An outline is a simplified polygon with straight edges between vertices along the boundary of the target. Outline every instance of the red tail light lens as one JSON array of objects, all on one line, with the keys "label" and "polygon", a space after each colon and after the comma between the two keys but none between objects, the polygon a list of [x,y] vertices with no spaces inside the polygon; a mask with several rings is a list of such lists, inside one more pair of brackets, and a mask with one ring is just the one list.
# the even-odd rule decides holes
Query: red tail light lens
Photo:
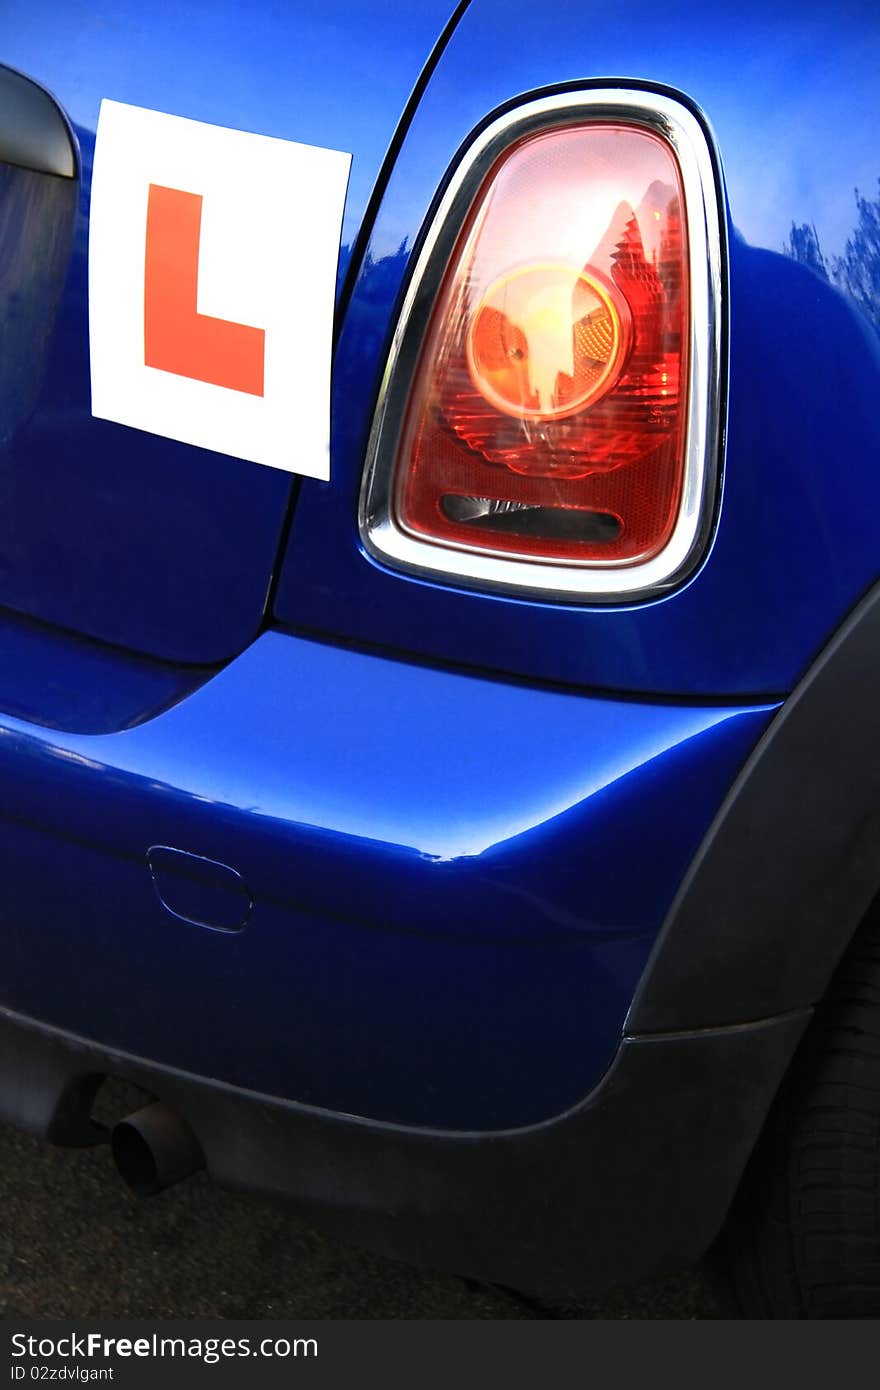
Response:
[{"label": "red tail light lens", "polygon": [[603,285],[594,268],[579,270],[562,263],[527,266],[504,275],[492,283],[467,320],[465,332],[467,359],[471,383],[491,407],[522,420],[550,422],[581,413],[614,386],[629,351],[631,336],[631,318],[626,300],[607,282]]},{"label": "red tail light lens", "polygon": [[[475,175],[453,237],[444,223],[448,249],[433,301],[417,350],[411,350],[405,400],[397,397],[398,425],[389,476],[382,484],[382,445],[387,446],[387,409],[381,410],[373,441],[377,454],[365,502],[365,534],[375,550],[417,566],[493,585],[613,594],[649,586],[666,566],[654,564],[679,533],[672,569],[681,569],[683,541],[691,554],[705,508],[708,409],[713,356],[711,266],[707,254],[711,200],[706,195],[706,165],[690,144],[682,151],[681,126],[594,100],[582,97],[588,108],[561,120],[558,105],[494,150],[489,140],[478,179]],[[690,138],[705,142],[694,118],[667,98],[650,98],[681,113]],[[401,345],[415,329],[405,310]],[[407,355],[399,352],[391,373],[396,377]],[[619,102],[633,103],[634,94],[616,93]]]}]

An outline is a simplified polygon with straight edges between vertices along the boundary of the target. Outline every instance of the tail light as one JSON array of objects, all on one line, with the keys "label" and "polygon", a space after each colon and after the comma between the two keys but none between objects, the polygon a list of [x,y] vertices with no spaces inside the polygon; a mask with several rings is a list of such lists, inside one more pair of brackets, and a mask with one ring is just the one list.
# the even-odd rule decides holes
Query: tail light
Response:
[{"label": "tail light", "polygon": [[402,309],[374,423],[361,502],[360,530],[370,552],[400,568],[486,587],[610,600],[667,587],[693,567],[710,525],[718,437],[720,238],[713,170],[705,136],[694,115],[672,98],[626,90],[593,90],[538,99],[496,120],[474,141],[456,168],[423,242]]}]

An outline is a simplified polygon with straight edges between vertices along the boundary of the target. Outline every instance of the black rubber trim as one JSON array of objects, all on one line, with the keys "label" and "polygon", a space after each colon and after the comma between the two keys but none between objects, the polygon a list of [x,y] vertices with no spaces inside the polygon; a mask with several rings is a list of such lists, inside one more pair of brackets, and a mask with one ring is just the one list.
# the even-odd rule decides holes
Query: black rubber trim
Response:
[{"label": "black rubber trim", "polygon": [[436,1133],[384,1125],[310,1109],[126,1056],[0,1010],[0,1118],[63,1144],[93,1144],[96,1128],[88,1122],[88,1106],[101,1079],[108,1074],[128,1080],[174,1109],[194,1131],[213,1176],[225,1184],[296,1200],[326,1227],[397,1257],[563,1298],[593,1286],[632,1281],[700,1258],[719,1229],[779,1083],[810,1016],[806,1012],[735,1028],[624,1041],[607,1077],[586,1101],[553,1121],[525,1129],[484,1134]]},{"label": "black rubber trim", "polygon": [[673,903],[629,1015],[627,1030],[639,1034],[744,1021],[809,1006],[823,998],[836,966],[880,888],[880,584],[860,602],[775,717],[727,797]]},{"label": "black rubber trim", "polygon": [[76,178],[78,173],[76,146],[69,123],[60,106],[48,92],[35,82],[14,70],[0,64],[0,162],[42,173],[70,179]]}]

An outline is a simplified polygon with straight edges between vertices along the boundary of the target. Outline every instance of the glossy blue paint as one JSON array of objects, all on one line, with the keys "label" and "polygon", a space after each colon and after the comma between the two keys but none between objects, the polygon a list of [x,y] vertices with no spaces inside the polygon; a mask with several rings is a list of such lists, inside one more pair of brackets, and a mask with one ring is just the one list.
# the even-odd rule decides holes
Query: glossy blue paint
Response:
[{"label": "glossy blue paint", "polygon": [[[566,0],[544,9],[524,0],[473,0],[429,83],[385,194],[348,312],[336,362],[332,484],[306,482],[300,496],[277,600],[277,614],[284,623],[439,659],[606,689],[733,696],[788,690],[880,569],[876,522],[880,499],[880,414],[880,264],[853,190],[872,202],[879,192],[876,106],[880,13],[875,4],[787,0],[777,5],[714,6],[679,0],[630,12]],[[616,79],[668,85],[697,103],[714,129],[723,177],[730,246],[729,412],[723,504],[711,554],[689,584],[668,597],[623,608],[548,604],[480,594],[393,573],[364,555],[356,534],[356,504],[369,425],[393,313],[415,238],[457,147],[494,107],[553,83]]]},{"label": "glossy blue paint", "polygon": [[[209,122],[354,152],[342,238],[347,248],[358,231],[368,198],[404,104],[452,8],[452,0],[431,0],[397,11],[378,1],[335,0],[316,6],[253,5],[246,0],[194,0],[158,8],[138,0],[35,0],[3,9],[0,61],[30,75],[52,91],[73,121],[82,152],[83,175],[73,251],[48,353],[30,374],[26,410],[19,394],[14,430],[0,429],[0,604],[72,630],[173,661],[212,663],[227,658],[251,639],[262,621],[265,599],[292,489],[289,474],[90,418],[86,257],[90,176],[99,103],[103,96]],[[20,298],[33,247],[46,237],[20,218],[24,248],[8,248],[10,202],[2,187],[4,232],[3,287]],[[0,366],[0,415],[19,374],[21,353],[5,354]]]},{"label": "glossy blue paint", "polygon": [[[6,717],[0,726],[2,1005],[155,1060],[328,1108],[414,1124],[485,1129],[522,1124],[559,1112],[590,1089],[612,1054],[634,989],[667,905],[724,793],[773,712],[769,707],[689,706],[601,700],[435,670],[268,632],[236,660],[181,702],[137,727],[104,736],[63,734]],[[216,861],[204,892],[215,899],[224,866],[240,877],[254,906],[242,931],[211,931],[171,916],[154,892],[146,853],[155,845]]]},{"label": "glossy blue paint", "polygon": [[[679,0],[634,17],[563,0],[549,12],[517,0],[473,0],[430,82],[397,161],[341,327],[334,386],[332,482],[303,484],[276,600],[280,621],[386,651],[377,656],[271,631],[255,637],[290,495],[287,475],[89,419],[85,317],[86,206],[95,118],[101,95],[206,120],[356,151],[343,237],[349,248],[407,92],[452,6],[448,0],[397,11],[378,3],[269,8],[260,24],[250,4],[194,1],[160,14],[136,0],[60,6],[37,0],[6,20],[0,55],[54,89],[75,122],[85,169],[73,254],[49,351],[19,391],[22,350],[0,364],[0,531],[0,603],[81,633],[67,636],[22,616],[1,619],[0,1003],[135,1054],[304,1102],[406,1124],[484,1129],[529,1123],[560,1111],[587,1092],[606,1067],[663,915],[708,825],[774,708],[747,695],[786,690],[878,569],[878,268],[858,230],[854,185],[872,197],[878,170],[873,130],[879,18],[869,6],[741,5],[732,13]],[[356,499],[378,376],[412,244],[456,147],[494,106],[553,83],[615,77],[670,84],[701,106],[717,134],[730,242],[730,407],[723,509],[707,562],[679,593],[623,609],[592,609],[485,596],[394,574],[362,555],[355,530]],[[33,199],[61,204],[16,175],[20,214],[1,234],[21,241]],[[577,685],[682,697],[676,703],[574,694]],[[175,850],[214,866],[170,884]],[[497,673],[570,686],[567,692],[497,679]],[[159,846],[163,886],[157,896],[147,854]],[[483,668],[482,676],[434,669],[445,662]],[[37,363],[40,334],[22,341]]]},{"label": "glossy blue paint", "polygon": [[137,725],[180,700],[213,674],[214,668],[190,665],[177,666],[117,649],[0,610],[0,711],[30,722],[76,733],[102,734]]}]

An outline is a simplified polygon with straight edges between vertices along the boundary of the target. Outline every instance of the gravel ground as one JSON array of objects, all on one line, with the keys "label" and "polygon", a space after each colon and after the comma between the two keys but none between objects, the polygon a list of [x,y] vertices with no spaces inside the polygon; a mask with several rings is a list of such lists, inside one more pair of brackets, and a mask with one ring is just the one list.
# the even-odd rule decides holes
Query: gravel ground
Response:
[{"label": "gravel ground", "polygon": [[[547,1316],[548,1312],[507,1291],[405,1266],[325,1237],[282,1208],[221,1190],[202,1174],[145,1203],[132,1197],[116,1175],[107,1148],[62,1152],[6,1127],[0,1127],[0,1198],[3,1214],[0,1236],[0,1315],[10,1319],[51,1317],[386,1318],[517,1319]],[[705,1318],[719,1315],[704,1282],[696,1275],[686,1275],[608,1295],[550,1315],[586,1318]]]}]

